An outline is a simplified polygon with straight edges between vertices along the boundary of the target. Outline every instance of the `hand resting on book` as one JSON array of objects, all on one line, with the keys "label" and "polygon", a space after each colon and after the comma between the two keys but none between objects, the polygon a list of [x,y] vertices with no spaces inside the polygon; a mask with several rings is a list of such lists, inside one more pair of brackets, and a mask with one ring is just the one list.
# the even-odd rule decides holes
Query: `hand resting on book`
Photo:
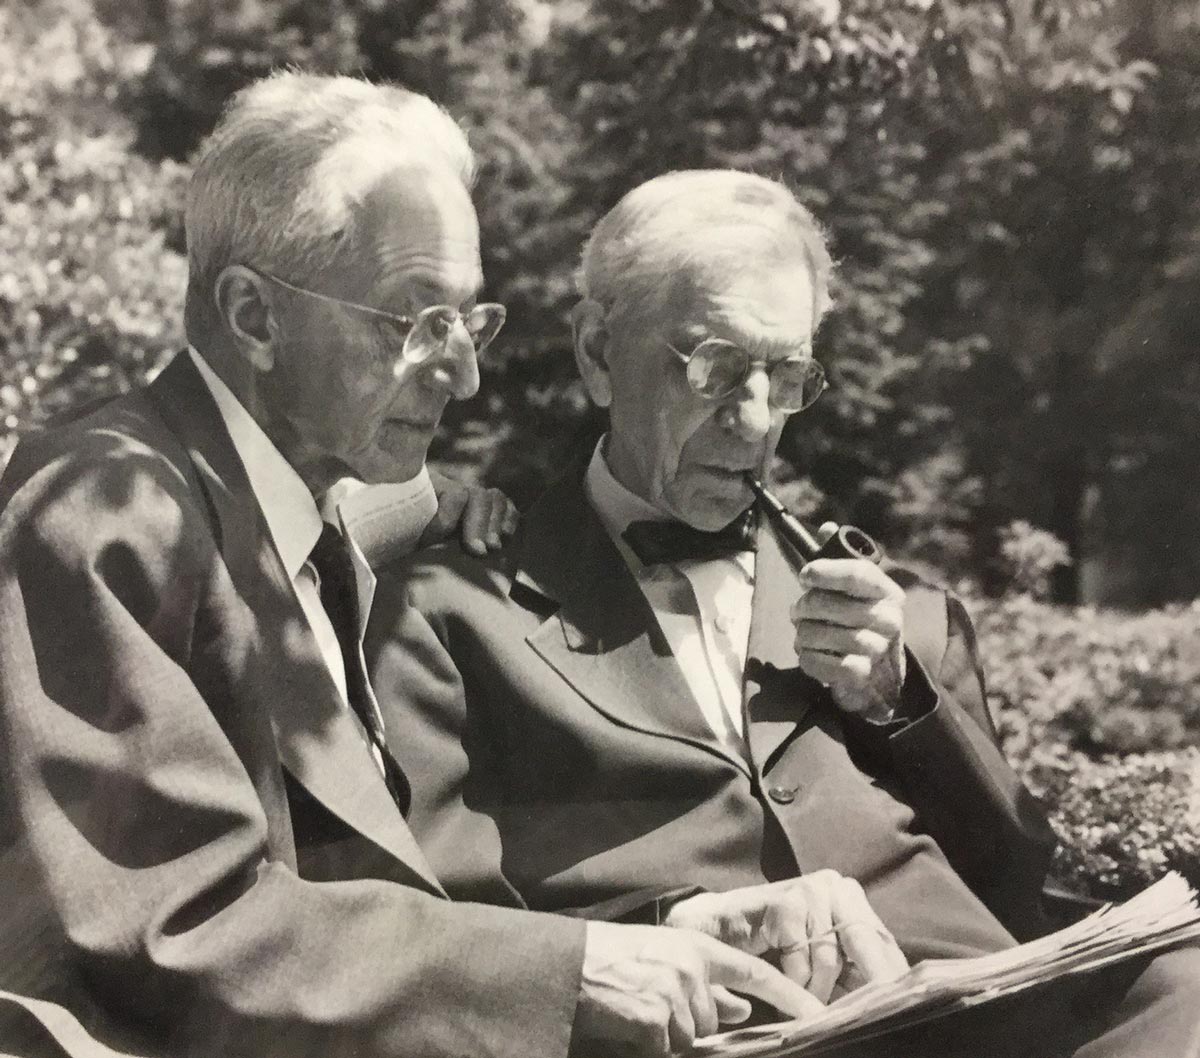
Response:
[{"label": "hand resting on book", "polygon": [[752,954],[776,956],[784,973],[824,1003],[834,996],[871,982],[892,980],[908,970],[908,962],[888,930],[870,906],[859,882],[831,870],[821,870],[801,877],[718,893],[702,893],[675,904],[666,917],[665,925],[698,930]]}]

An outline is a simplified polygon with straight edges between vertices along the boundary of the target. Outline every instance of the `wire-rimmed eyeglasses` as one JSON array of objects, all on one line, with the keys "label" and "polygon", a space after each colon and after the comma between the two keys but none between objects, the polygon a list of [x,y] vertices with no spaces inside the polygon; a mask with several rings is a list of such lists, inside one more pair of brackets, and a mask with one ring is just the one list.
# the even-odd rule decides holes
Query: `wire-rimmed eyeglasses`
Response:
[{"label": "wire-rimmed eyeglasses", "polygon": [[461,322],[472,340],[476,354],[482,354],[499,332],[506,318],[506,308],[498,303],[480,303],[464,312],[444,304],[430,306],[411,317],[371,307],[294,284],[271,272],[261,269],[253,269],[256,273],[291,291],[367,314],[388,322],[404,334],[400,357],[407,364],[418,365],[444,352],[456,324]]},{"label": "wire-rimmed eyeglasses", "polygon": [[[763,362],[732,342],[710,337],[699,342],[690,353],[683,353],[669,342],[665,344],[685,364],[688,382],[694,391],[707,399],[718,400],[729,396],[743,384],[756,364]],[[766,365],[769,387],[769,404],[779,410],[792,413],[804,410],[813,404],[828,386],[824,370],[818,362],[810,357],[777,360]]]}]

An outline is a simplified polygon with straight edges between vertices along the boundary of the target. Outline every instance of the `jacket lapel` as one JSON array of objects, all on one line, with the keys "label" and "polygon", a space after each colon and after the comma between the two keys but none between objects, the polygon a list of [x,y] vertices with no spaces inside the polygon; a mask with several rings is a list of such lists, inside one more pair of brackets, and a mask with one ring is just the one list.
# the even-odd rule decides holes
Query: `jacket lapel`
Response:
[{"label": "jacket lapel", "polygon": [[214,518],[220,549],[234,586],[253,618],[254,628],[245,674],[253,673],[271,707],[272,725],[282,764],[303,787],[343,821],[402,862],[423,888],[443,893],[388,790],[350,712],[342,702],[307,623],[242,466],[207,388],[186,352],[177,356],[150,387],[162,416],[187,449]]},{"label": "jacket lapel", "polygon": [[710,732],[650,607],[628,566],[589,505],[579,478],[574,476],[558,483],[539,499],[525,519],[520,557],[512,591],[515,601],[532,592],[529,607],[549,615],[526,640],[534,651],[596,709],[614,722],[642,732],[683,741],[717,755],[748,773],[746,763],[728,754]]},{"label": "jacket lapel", "polygon": [[790,612],[801,594],[797,571],[774,530],[764,519],[759,530],[754,595],[743,694],[744,710],[752,759],[760,772],[766,769],[772,756],[797,729],[800,722],[820,697],[828,692],[798,669],[794,645],[795,634]]}]

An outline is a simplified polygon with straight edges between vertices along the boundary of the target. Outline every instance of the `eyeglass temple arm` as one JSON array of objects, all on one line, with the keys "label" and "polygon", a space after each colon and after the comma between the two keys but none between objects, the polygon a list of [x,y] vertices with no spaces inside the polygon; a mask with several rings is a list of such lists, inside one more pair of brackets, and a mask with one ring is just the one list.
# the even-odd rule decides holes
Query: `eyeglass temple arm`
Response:
[{"label": "eyeglass temple arm", "polygon": [[296,285],[268,271],[261,270],[262,275],[289,290],[327,302],[388,319],[409,326],[414,325],[415,321],[412,317],[393,313]]}]

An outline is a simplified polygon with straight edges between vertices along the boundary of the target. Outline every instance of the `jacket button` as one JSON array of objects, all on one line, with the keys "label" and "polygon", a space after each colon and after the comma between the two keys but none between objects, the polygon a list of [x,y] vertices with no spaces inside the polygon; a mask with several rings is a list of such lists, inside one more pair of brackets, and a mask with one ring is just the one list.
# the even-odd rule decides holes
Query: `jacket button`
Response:
[{"label": "jacket button", "polygon": [[773,786],[768,789],[768,797],[773,801],[779,804],[791,804],[795,799],[797,791],[797,787]]}]

